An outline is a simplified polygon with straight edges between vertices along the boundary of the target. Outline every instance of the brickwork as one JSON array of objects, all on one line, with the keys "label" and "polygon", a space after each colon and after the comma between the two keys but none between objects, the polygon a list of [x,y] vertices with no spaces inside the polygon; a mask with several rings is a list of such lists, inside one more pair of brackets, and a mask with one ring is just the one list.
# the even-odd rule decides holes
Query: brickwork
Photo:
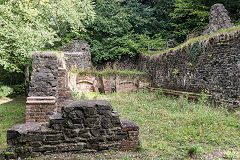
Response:
[{"label": "brickwork", "polygon": [[66,69],[62,68],[58,68],[59,75],[58,78],[58,97],[57,101],[58,107],[58,112],[61,112],[61,107],[67,104],[69,100],[73,100],[73,95],[72,91],[68,85],[68,74]]},{"label": "brickwork", "polygon": [[49,117],[55,114],[57,110],[56,101],[55,97],[28,97],[26,103],[26,122],[49,122]]},{"label": "brickwork", "polygon": [[151,82],[148,75],[125,75],[111,74],[102,76],[98,75],[91,74],[87,75],[81,75],[70,73],[69,74],[69,80],[70,84],[69,85],[71,89],[76,91],[79,92],[100,92],[108,94],[110,93],[117,92],[133,92],[141,90],[145,87],[149,87]]}]

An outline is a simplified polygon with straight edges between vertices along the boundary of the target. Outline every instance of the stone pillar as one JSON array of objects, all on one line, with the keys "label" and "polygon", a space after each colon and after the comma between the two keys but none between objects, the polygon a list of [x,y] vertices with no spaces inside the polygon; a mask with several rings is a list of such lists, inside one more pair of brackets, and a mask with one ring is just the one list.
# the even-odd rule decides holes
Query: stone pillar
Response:
[{"label": "stone pillar", "polygon": [[228,12],[225,8],[223,4],[216,4],[211,7],[209,19],[209,23],[206,27],[202,34],[203,35],[204,35],[219,31],[219,30],[224,29],[230,28],[234,27],[234,25],[231,21],[230,17],[228,16]]},{"label": "stone pillar", "polygon": [[29,92],[29,96],[52,96],[57,97],[58,87],[58,53],[52,52],[34,52],[33,55],[32,71],[30,87]]},{"label": "stone pillar", "polygon": [[56,113],[57,109],[58,87],[58,65],[59,57],[58,53],[54,52],[34,52],[33,55],[32,71],[30,87],[29,92],[29,97],[27,98],[26,107],[26,122],[49,122],[49,116],[50,116]]},{"label": "stone pillar", "polygon": [[56,114],[57,110],[56,101],[55,97],[28,97],[26,103],[26,122],[49,122],[49,117],[55,114]]}]

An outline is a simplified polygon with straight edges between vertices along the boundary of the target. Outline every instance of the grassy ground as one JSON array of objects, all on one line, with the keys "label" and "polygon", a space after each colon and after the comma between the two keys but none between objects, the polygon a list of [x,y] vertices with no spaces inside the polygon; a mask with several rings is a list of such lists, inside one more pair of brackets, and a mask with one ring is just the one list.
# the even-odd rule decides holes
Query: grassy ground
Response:
[{"label": "grassy ground", "polygon": [[11,99],[13,100],[5,99],[7,100],[1,99],[0,102],[4,102],[1,104],[0,105],[0,151],[5,148],[6,148],[7,144],[6,143],[6,134],[7,130],[13,126],[15,124],[24,122],[25,114],[25,98],[19,98],[15,99]]},{"label": "grassy ground", "polygon": [[[126,118],[132,120],[140,125],[140,141],[141,145],[138,152],[108,152],[93,154],[92,155],[86,154],[77,155],[75,158],[80,159],[154,159],[189,159],[193,158],[198,159],[240,159],[240,111],[232,112],[228,112],[225,107],[213,108],[207,105],[192,103],[183,98],[174,98],[166,97],[158,93],[142,93],[121,93],[108,95],[90,94],[82,95],[81,99],[103,99],[111,101],[114,109],[119,112],[120,118]],[[1,135],[1,146],[5,148],[6,144],[5,138],[6,130],[15,123],[22,122],[24,118],[24,102],[13,102],[15,101],[0,105]],[[39,159],[54,159],[48,157],[42,157]],[[67,155],[64,159],[71,157]],[[204,98],[200,101],[204,103]],[[58,155],[53,156],[58,157]]]}]

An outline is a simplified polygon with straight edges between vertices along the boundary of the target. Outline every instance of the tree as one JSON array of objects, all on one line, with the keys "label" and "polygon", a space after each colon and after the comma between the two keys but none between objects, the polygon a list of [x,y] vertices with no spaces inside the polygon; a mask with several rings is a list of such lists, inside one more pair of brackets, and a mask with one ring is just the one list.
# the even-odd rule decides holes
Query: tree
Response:
[{"label": "tree", "polygon": [[30,58],[31,58],[30,53],[33,51],[42,50],[54,47],[54,44],[59,41],[62,41],[63,36],[58,35],[65,35],[64,31],[67,30],[67,32],[74,32],[85,31],[85,26],[93,20],[95,15],[94,11],[94,7],[92,1],[88,0],[60,0],[56,1],[52,0],[35,0],[37,1],[21,0],[17,1],[13,0],[8,0],[0,5],[0,65],[1,73],[10,74],[23,74],[26,66],[27,66],[31,63]]},{"label": "tree", "polygon": [[[97,1],[96,8],[96,17],[94,22],[88,27],[90,39],[91,47],[92,58],[95,63],[99,63],[113,59],[118,58],[124,55],[134,56],[142,51],[147,50],[148,44],[152,39],[152,37],[157,33],[156,30],[158,22],[154,14],[155,10],[149,6],[144,5],[136,0],[108,0],[104,1]],[[156,42],[155,45],[157,47],[162,47],[162,40],[159,34],[155,40],[160,41],[158,46]]]},{"label": "tree", "polygon": [[201,1],[195,0],[176,0],[175,5],[175,7],[174,11],[169,15],[174,19],[174,23],[172,23],[172,25],[174,28],[174,33],[178,41],[179,42],[183,42],[186,38],[187,35],[194,31],[199,31],[203,30],[206,25],[207,25],[210,7],[211,6],[207,6],[201,3]]}]

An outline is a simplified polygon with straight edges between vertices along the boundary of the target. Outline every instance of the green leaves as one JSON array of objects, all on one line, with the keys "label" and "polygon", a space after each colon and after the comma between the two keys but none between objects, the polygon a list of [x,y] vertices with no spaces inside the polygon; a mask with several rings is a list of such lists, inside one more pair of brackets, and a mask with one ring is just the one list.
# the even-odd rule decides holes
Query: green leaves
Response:
[{"label": "green leaves", "polygon": [[210,7],[205,5],[200,1],[190,0],[176,0],[174,12],[173,12],[169,15],[175,20],[172,24],[173,27],[175,28],[174,33],[179,41],[183,41],[185,40],[187,35],[194,31],[199,31],[203,30],[207,23]]},{"label": "green leaves", "polygon": [[[135,0],[123,0],[119,1],[115,0],[112,1],[109,0],[105,1],[98,1],[96,8],[96,16],[95,20],[88,28],[92,33],[90,43],[91,41],[91,48],[92,58],[95,63],[99,63],[113,59],[117,58],[121,58],[122,55],[134,56],[139,53],[148,49],[148,44],[151,40],[150,36],[154,35],[156,24],[158,22],[154,16],[154,9],[139,2]],[[159,47],[162,44],[158,45],[155,43],[154,45]]]},{"label": "green leaves", "polygon": [[2,26],[0,29],[0,54],[1,52],[0,61],[0,65],[6,70],[10,72],[21,72],[21,68],[29,64],[30,52],[38,50],[44,48],[47,43],[52,44],[57,39],[54,38],[55,32],[47,26],[47,24],[42,23],[40,18],[39,13],[36,9],[18,2],[9,2],[4,5],[0,5],[0,26]]},{"label": "green leaves", "polygon": [[89,24],[94,19],[95,15],[93,2],[90,0],[41,0],[31,1],[23,0],[17,1],[9,0],[0,6],[0,65],[8,72],[21,72],[24,67],[30,63],[30,52],[44,49],[47,47],[52,48],[54,44],[58,41],[60,41],[59,36],[62,38],[66,36],[67,33],[77,33],[81,31],[85,31],[85,25]]}]

